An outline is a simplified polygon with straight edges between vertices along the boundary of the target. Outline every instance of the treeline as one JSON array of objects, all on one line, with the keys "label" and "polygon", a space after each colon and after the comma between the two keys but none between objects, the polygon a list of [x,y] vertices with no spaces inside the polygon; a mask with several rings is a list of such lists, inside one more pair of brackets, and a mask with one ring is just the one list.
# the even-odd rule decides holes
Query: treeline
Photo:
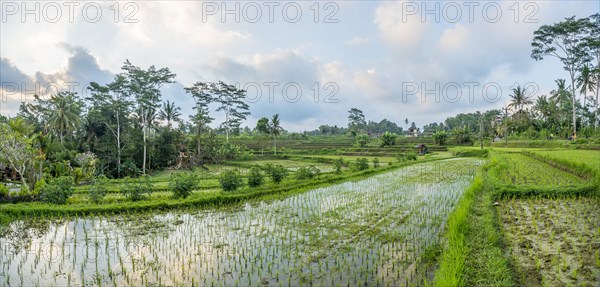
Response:
[{"label": "treeline", "polygon": [[[250,113],[245,100],[245,91],[223,82],[210,83],[198,82],[184,89],[194,101],[194,112],[187,121],[183,119],[179,108],[172,102],[162,100],[161,86],[174,82],[175,75],[167,68],[157,68],[153,66],[145,70],[126,61],[111,83],[104,85],[92,82],[89,89],[89,96],[84,98],[74,92],[60,92],[45,99],[36,95],[33,103],[22,103],[17,116],[11,119],[0,116],[0,162],[15,169],[27,179],[27,185],[32,189],[39,178],[46,177],[71,176],[85,178],[88,165],[96,167],[90,176],[98,174],[116,178],[133,177],[155,170],[173,166],[181,167],[203,165],[237,157],[244,154],[244,147],[229,144],[229,135],[239,133],[241,124]],[[216,131],[209,126],[214,120],[213,113],[223,113],[224,120]],[[217,136],[217,131],[222,131],[225,136]],[[274,129],[280,131],[282,127],[278,126]]]}]

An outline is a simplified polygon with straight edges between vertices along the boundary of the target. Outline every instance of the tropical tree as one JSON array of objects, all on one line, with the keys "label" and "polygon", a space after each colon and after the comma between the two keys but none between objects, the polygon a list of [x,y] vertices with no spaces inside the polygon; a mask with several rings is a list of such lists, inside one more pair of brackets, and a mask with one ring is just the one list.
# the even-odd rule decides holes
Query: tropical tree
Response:
[{"label": "tropical tree", "polygon": [[157,69],[153,66],[146,70],[140,68],[130,63],[127,59],[122,67],[124,75],[127,79],[125,89],[127,93],[134,96],[136,103],[136,111],[138,120],[141,125],[143,137],[143,154],[142,173],[146,174],[147,152],[147,135],[149,128],[154,122],[155,118],[149,118],[149,116],[155,116],[161,97],[161,93],[160,88],[165,84],[172,83],[175,76],[168,68]]},{"label": "tropical tree", "polygon": [[176,104],[167,100],[167,102],[163,103],[162,109],[159,111],[158,118],[161,120],[166,120],[167,122],[167,127],[170,128],[173,121],[180,121],[181,112],[180,114],[181,108],[174,105]]},{"label": "tropical tree", "polygon": [[365,117],[362,111],[356,108],[352,108],[347,112],[349,113],[348,120],[348,126],[352,135],[352,136],[356,136],[359,130],[361,130],[365,128],[366,122]]},{"label": "tropical tree", "polygon": [[46,104],[42,109],[47,119],[46,124],[48,129],[53,133],[58,133],[61,145],[64,150],[64,137],[66,133],[74,132],[80,122],[80,117],[83,104],[77,97],[75,93],[69,92],[59,92],[58,94],[52,95]]},{"label": "tropical tree", "polygon": [[226,84],[220,80],[218,83],[211,85],[211,91],[214,95],[215,102],[219,104],[219,106],[216,111],[220,111],[224,112],[225,120],[220,126],[224,128],[226,135],[226,140],[228,143],[229,136],[229,132],[234,129],[238,129],[242,121],[246,119],[249,114],[250,116],[249,105],[244,102],[245,96],[245,91],[237,88],[233,85]]},{"label": "tropical tree", "polygon": [[516,86],[518,87],[512,89],[513,93],[510,96],[511,100],[508,106],[508,107],[513,109],[515,110],[515,114],[517,114],[521,116],[525,113],[524,110],[525,107],[532,104],[533,103],[530,96],[527,95],[525,89],[519,86]]},{"label": "tropical tree", "polygon": [[186,93],[191,94],[193,99],[194,99],[195,105],[193,108],[196,112],[195,114],[190,116],[190,119],[193,124],[195,128],[196,134],[196,149],[197,147],[196,156],[198,159],[202,158],[201,153],[202,132],[210,128],[208,126],[214,119],[209,116],[209,106],[214,100],[210,92],[210,88],[209,84],[201,82],[197,82],[191,86],[185,88]]},{"label": "tropical tree", "polygon": [[572,104],[572,117],[573,133],[577,132],[576,121],[576,80],[583,64],[588,60],[585,43],[585,29],[590,26],[588,19],[577,19],[573,16],[567,18],[563,21],[550,25],[544,25],[534,32],[531,57],[536,60],[541,60],[546,56],[550,56],[558,58],[563,64],[565,70],[569,73],[571,82]]},{"label": "tropical tree", "polygon": [[[30,138],[14,129],[10,124],[0,123],[0,155],[3,159],[8,161],[13,168],[21,175],[22,185],[29,188],[29,190],[33,190],[35,183],[35,176],[32,176],[32,171],[34,171],[36,164],[38,151],[32,146]],[[27,184],[26,177],[29,179],[29,184]],[[30,175],[28,178],[28,171]]]},{"label": "tropical tree", "polygon": [[272,116],[270,126],[269,125],[271,135],[272,135],[274,142],[274,154],[276,154],[276,148],[277,140],[276,142],[277,137],[283,129],[282,128],[280,124],[279,114],[276,114]]},{"label": "tropical tree", "polygon": [[116,162],[117,176],[121,178],[122,153],[124,148],[123,145],[123,133],[129,123],[128,115],[131,111],[132,103],[128,94],[125,90],[127,78],[122,74],[118,74],[110,84],[102,85],[94,82],[90,83],[91,97],[87,98],[92,102],[92,106],[87,115],[94,115],[94,119],[98,122],[102,123],[110,132],[114,138],[116,146]]},{"label": "tropical tree", "polygon": [[600,79],[600,13],[596,13],[588,17],[588,24],[587,35],[584,41],[587,49],[591,57],[590,61],[593,65],[590,69],[590,85],[595,86],[595,88],[588,90],[595,94],[595,104],[594,108],[595,112],[594,117],[594,127],[597,128],[599,122],[598,115],[599,109]]},{"label": "tropical tree", "polygon": [[549,119],[552,113],[552,109],[551,104],[548,99],[546,95],[541,95],[543,96],[540,96],[536,99],[534,104],[533,109],[541,120],[545,122]]},{"label": "tropical tree", "polygon": [[259,139],[261,143],[261,153],[263,152],[262,143],[264,141],[268,142],[268,138],[270,133],[270,126],[269,119],[265,117],[261,117],[257,122],[257,124],[255,130]]},{"label": "tropical tree", "polygon": [[564,79],[559,79],[555,81],[557,85],[557,89],[550,92],[550,97],[551,107],[553,107],[553,113],[551,113],[553,120],[557,123],[559,127],[567,127],[569,119],[569,114],[573,108],[572,99],[573,95],[566,89],[566,84]]}]

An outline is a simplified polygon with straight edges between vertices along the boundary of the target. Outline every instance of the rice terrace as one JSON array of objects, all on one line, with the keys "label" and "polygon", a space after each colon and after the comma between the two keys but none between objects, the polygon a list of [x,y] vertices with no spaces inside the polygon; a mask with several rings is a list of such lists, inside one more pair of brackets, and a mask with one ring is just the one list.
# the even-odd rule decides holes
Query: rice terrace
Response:
[{"label": "rice terrace", "polygon": [[[378,1],[221,2],[173,1],[68,2],[75,6],[32,1],[1,2],[0,113],[0,286],[569,286],[600,286],[600,7],[593,1],[494,2]],[[463,12],[453,19],[448,12],[454,8]],[[459,81],[471,88],[468,98]],[[492,8],[502,12],[490,17]],[[447,92],[456,89],[455,99]]]}]

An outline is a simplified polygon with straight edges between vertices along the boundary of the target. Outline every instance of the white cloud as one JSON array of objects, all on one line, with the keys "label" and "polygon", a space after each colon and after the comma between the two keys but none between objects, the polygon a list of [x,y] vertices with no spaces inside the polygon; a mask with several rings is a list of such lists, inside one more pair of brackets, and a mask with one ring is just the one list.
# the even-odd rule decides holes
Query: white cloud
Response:
[{"label": "white cloud", "polygon": [[[572,1],[566,6],[557,1],[520,2],[520,21],[515,23],[511,8],[517,2],[501,1],[503,16],[498,23],[482,21],[480,10],[484,2],[479,3],[473,24],[467,21],[463,3],[463,19],[457,23],[427,21],[423,22],[420,13],[403,18],[403,6],[423,3],[432,7],[435,2],[383,1],[352,1],[338,2],[339,11],[335,15],[339,23],[314,23],[309,7],[313,3],[302,3],[304,20],[296,24],[279,21],[272,23],[221,23],[219,16],[210,17],[206,24],[202,22],[201,1],[135,1],[140,10],[134,15],[138,23],[114,22],[106,3],[102,3],[107,16],[97,23],[87,23],[78,17],[74,23],[64,21],[54,24],[21,23],[17,16],[0,25],[2,60],[2,70],[14,70],[13,75],[41,81],[62,81],[91,78],[100,81],[118,73],[125,58],[142,67],[168,67],[177,74],[178,84],[170,86],[164,99],[174,99],[185,108],[189,99],[180,89],[197,81],[223,80],[242,83],[297,82],[303,86],[303,99],[296,103],[284,102],[281,88],[277,93],[275,102],[265,101],[267,89],[263,86],[263,101],[252,104],[253,117],[268,116],[278,112],[289,127],[312,129],[322,123],[345,125],[347,109],[358,106],[373,120],[387,119],[400,121],[407,117],[422,125],[428,121],[441,121],[449,112],[496,107],[482,102],[472,103],[418,102],[415,96],[406,103],[402,101],[402,84],[408,82],[435,84],[496,81],[507,87],[515,82],[537,82],[544,91],[554,88],[554,78],[566,77],[558,61],[552,59],[536,62],[530,59],[530,44],[533,31],[543,24],[553,23],[571,15],[586,16],[598,6],[588,1]],[[330,81],[338,86],[335,97],[340,103],[326,104],[321,101],[331,90],[325,90],[323,86]],[[524,17],[533,10],[524,9],[527,2],[538,8],[534,15],[539,23],[524,23]],[[311,86],[317,81],[321,87],[319,102],[314,102]],[[6,81],[8,73],[4,73],[2,81]],[[321,12],[321,19],[330,11]]]},{"label": "white cloud", "polygon": [[370,42],[368,38],[359,37],[357,36],[346,42],[346,45],[351,46],[357,46],[364,45]]}]

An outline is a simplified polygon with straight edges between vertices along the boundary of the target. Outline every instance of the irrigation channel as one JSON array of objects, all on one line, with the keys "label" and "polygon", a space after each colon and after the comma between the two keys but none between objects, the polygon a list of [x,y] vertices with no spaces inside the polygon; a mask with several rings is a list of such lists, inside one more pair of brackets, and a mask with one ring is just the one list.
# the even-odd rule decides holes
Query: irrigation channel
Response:
[{"label": "irrigation channel", "polygon": [[21,220],[13,222],[1,238],[0,286],[117,286],[130,285],[258,286],[308,286],[406,286],[420,273],[420,258],[429,247],[439,244],[446,219],[482,163],[475,159],[452,159],[413,165],[361,180],[316,189],[279,200],[260,201],[207,210],[177,211],[140,215],[96,216],[47,220]]}]

